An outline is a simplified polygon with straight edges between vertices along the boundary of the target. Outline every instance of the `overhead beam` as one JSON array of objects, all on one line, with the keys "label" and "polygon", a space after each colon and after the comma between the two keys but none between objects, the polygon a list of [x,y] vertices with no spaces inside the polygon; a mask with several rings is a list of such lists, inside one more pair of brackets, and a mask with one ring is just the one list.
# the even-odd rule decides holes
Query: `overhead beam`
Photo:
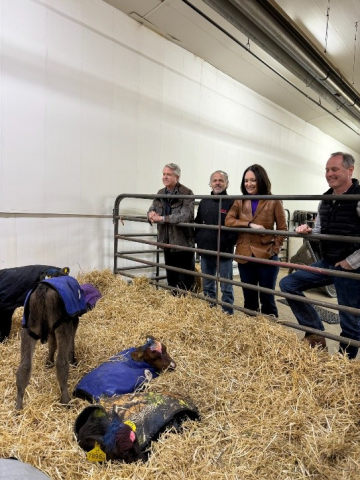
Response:
[{"label": "overhead beam", "polygon": [[[303,34],[279,7],[275,8],[276,2],[267,0],[246,0],[246,2],[238,0],[202,0],[226,20],[250,39],[314,91],[336,109],[340,109],[360,130],[360,95],[351,85],[347,83],[341,75],[319,51]],[[187,4],[192,3],[187,0],[182,0]]]}]

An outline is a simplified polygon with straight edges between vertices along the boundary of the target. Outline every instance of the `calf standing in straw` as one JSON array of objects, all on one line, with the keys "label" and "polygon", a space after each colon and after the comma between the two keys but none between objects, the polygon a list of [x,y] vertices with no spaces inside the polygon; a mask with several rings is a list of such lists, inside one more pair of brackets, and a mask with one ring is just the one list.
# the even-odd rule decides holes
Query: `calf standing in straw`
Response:
[{"label": "calf standing in straw", "polygon": [[30,380],[33,356],[37,339],[44,343],[49,339],[49,352],[47,364],[53,366],[55,353],[57,348],[56,368],[57,378],[60,386],[61,394],[60,403],[67,404],[70,400],[67,383],[69,371],[69,361],[75,364],[74,347],[74,339],[80,316],[87,311],[85,296],[77,280],[72,277],[64,277],[52,278],[39,283],[28,296],[25,302],[23,325],[21,336],[21,361],[16,375],[17,391],[16,409],[22,409],[24,392]]}]

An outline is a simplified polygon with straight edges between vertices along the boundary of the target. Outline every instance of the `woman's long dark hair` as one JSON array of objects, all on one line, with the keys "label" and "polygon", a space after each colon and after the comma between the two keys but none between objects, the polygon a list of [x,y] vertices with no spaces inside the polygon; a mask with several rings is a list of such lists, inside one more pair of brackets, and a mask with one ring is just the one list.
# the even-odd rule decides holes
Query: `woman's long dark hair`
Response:
[{"label": "woman's long dark hair", "polygon": [[262,195],[271,195],[271,183],[266,171],[261,165],[255,164],[248,167],[244,172],[241,184],[241,190],[244,195],[249,195],[245,187],[245,176],[248,171],[252,171],[254,174],[257,182],[257,186],[258,190],[257,194]]}]

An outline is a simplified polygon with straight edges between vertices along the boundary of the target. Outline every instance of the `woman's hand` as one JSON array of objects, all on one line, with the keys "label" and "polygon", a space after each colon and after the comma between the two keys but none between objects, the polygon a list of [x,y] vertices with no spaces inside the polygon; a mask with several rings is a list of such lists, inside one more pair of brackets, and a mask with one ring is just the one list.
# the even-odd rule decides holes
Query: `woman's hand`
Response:
[{"label": "woman's hand", "polygon": [[250,223],[249,226],[250,228],[257,229],[265,229],[265,227],[261,225],[253,223]]}]

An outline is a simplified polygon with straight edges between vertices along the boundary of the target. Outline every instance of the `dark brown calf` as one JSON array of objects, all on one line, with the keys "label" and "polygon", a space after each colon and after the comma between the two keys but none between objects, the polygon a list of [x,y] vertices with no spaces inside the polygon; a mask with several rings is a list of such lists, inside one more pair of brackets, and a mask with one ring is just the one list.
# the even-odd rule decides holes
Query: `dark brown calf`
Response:
[{"label": "dark brown calf", "polygon": [[57,380],[58,380],[61,392],[60,403],[67,404],[70,400],[67,383],[69,372],[69,362],[75,363],[74,346],[74,340],[79,321],[79,317],[75,317],[69,318],[64,309],[64,305],[58,293],[46,283],[40,283],[29,297],[29,312],[28,321],[26,327],[22,329],[21,338],[21,360],[16,375],[17,393],[16,410],[22,409],[23,405],[23,396],[30,379],[32,366],[32,361],[37,339],[40,339],[43,344],[48,340],[49,350],[47,364],[54,365],[54,357],[57,349],[56,366]]}]

